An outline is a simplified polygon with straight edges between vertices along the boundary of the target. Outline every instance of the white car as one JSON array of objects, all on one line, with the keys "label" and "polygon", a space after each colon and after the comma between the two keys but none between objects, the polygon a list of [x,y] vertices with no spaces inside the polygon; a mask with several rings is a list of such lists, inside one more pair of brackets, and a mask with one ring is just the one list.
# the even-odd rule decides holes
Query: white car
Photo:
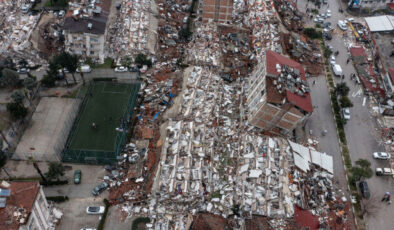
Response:
[{"label": "white car", "polygon": [[336,64],[336,60],[334,56],[332,55],[330,58],[330,63],[331,65],[335,65]]},{"label": "white car", "polygon": [[96,230],[96,228],[82,228],[79,230]]},{"label": "white car", "polygon": [[375,172],[377,176],[389,176],[394,175],[394,170],[390,168],[376,168]]},{"label": "white car", "polygon": [[343,116],[345,120],[349,120],[350,118],[350,109],[348,108],[344,108],[343,111]]},{"label": "white car", "polygon": [[84,73],[88,73],[92,71],[91,67],[88,65],[83,65],[79,68],[77,68],[76,72],[80,73],[80,72]]},{"label": "white car", "polygon": [[128,70],[128,68],[123,66],[119,66],[115,68],[115,72],[127,72]]},{"label": "white car", "polygon": [[344,20],[346,21],[344,22],[354,22],[354,18],[348,18]]},{"label": "white car", "polygon": [[105,207],[103,206],[88,206],[86,210],[87,214],[103,214],[105,209]]},{"label": "white car", "polygon": [[347,26],[345,21],[339,20],[337,24],[340,29],[346,31],[347,30]]},{"label": "white car", "polygon": [[373,156],[375,159],[385,160],[389,160],[391,157],[390,153],[382,152],[375,152],[374,151]]}]

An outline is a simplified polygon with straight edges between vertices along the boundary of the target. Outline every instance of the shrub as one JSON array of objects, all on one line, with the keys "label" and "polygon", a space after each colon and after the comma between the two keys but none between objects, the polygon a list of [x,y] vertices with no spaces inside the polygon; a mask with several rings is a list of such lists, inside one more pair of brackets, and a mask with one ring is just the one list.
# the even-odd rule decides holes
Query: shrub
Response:
[{"label": "shrub", "polygon": [[26,108],[20,103],[8,103],[7,106],[7,111],[11,114],[12,118],[16,120],[24,118],[27,114],[28,112],[27,108]]},{"label": "shrub", "polygon": [[58,180],[56,181],[40,181],[40,184],[44,186],[48,186],[59,185],[63,185],[68,184],[68,180]]},{"label": "shrub", "polygon": [[47,200],[52,201],[56,203],[61,203],[69,200],[68,196],[49,196],[51,197],[46,197]]},{"label": "shrub", "polygon": [[317,39],[322,38],[322,32],[320,31],[316,31],[316,29],[314,28],[304,28],[304,31],[303,31],[305,35],[312,39]]},{"label": "shrub", "polygon": [[104,199],[105,209],[100,221],[98,226],[97,228],[98,230],[102,230],[104,229],[104,225],[108,214],[108,210],[110,206],[110,204],[108,200],[106,199]]},{"label": "shrub", "polygon": [[145,55],[141,53],[137,55],[135,59],[135,63],[141,65],[147,65],[149,67],[153,66],[152,65],[152,61],[145,56],[147,55]]}]

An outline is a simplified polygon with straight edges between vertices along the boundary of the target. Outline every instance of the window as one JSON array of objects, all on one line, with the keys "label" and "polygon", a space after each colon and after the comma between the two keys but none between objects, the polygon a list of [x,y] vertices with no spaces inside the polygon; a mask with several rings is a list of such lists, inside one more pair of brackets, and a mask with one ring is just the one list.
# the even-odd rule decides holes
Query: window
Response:
[{"label": "window", "polygon": [[90,54],[93,55],[94,55],[94,51],[90,51]]}]

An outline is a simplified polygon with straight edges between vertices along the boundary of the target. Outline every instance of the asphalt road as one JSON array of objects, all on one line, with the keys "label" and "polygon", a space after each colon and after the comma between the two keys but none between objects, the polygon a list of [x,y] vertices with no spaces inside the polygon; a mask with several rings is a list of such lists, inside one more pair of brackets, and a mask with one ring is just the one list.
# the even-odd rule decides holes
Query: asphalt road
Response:
[{"label": "asphalt road", "polygon": [[[346,123],[345,130],[351,157],[353,163],[361,158],[367,159],[371,162],[373,171],[377,167],[389,166],[389,162],[385,161],[377,161],[372,158],[372,153],[378,151],[385,151],[384,147],[381,143],[380,136],[375,118],[371,116],[369,109],[369,99],[364,95],[360,85],[355,84],[349,77],[351,73],[356,73],[352,63],[346,64],[349,55],[346,48],[352,38],[350,28],[347,32],[349,38],[343,38],[341,32],[336,25],[338,20],[342,20],[348,17],[352,17],[356,20],[362,21],[364,19],[339,13],[338,10],[338,0],[336,4],[330,3],[329,8],[333,16],[326,21],[330,21],[335,29],[333,39],[327,43],[332,45],[335,51],[339,50],[339,54],[336,58],[336,63],[341,65],[345,77],[344,82],[346,82],[350,89],[349,97],[354,105],[350,110],[351,114],[351,119]],[[338,175],[337,168],[343,167],[341,162],[338,162],[338,141],[333,137],[332,128],[333,123],[332,112],[327,109],[328,91],[323,85],[326,85],[325,79],[319,77],[316,82],[316,86],[312,86],[312,98],[313,104],[318,106],[311,118],[309,124],[314,133],[320,129],[319,127],[325,127],[328,131],[327,137],[319,138],[319,145],[322,150],[334,156],[334,170]],[[367,228],[372,230],[387,229],[391,229],[394,224],[394,208],[384,203],[379,202],[385,192],[389,191],[394,195],[394,187],[393,178],[389,177],[380,177],[374,176],[367,180],[372,195],[372,199],[377,203],[372,214],[365,216]],[[304,0],[298,3],[298,7],[305,12],[305,3],[308,1]],[[328,7],[324,6],[320,9],[320,13],[324,13]],[[340,78],[334,79],[336,83],[342,81]]]}]

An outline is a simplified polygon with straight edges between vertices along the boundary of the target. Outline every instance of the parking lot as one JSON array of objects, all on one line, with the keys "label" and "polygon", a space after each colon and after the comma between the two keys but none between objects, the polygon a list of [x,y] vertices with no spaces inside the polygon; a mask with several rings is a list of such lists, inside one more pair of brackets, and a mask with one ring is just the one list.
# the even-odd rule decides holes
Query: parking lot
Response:
[{"label": "parking lot", "polygon": [[[72,167],[72,170],[67,170],[65,176],[69,181],[68,185],[45,187],[44,190],[46,196],[69,196],[69,201],[55,205],[59,207],[64,214],[60,224],[56,229],[63,230],[78,229],[90,227],[96,228],[100,219],[100,215],[90,215],[86,214],[86,207],[90,205],[100,206],[104,206],[103,199],[109,194],[106,190],[99,197],[94,197],[91,192],[93,188],[101,182],[99,178],[103,178],[105,174],[105,170],[103,166],[80,165],[74,164],[66,164]],[[76,186],[73,182],[73,172],[79,168],[82,172],[82,176],[81,183]]]}]

